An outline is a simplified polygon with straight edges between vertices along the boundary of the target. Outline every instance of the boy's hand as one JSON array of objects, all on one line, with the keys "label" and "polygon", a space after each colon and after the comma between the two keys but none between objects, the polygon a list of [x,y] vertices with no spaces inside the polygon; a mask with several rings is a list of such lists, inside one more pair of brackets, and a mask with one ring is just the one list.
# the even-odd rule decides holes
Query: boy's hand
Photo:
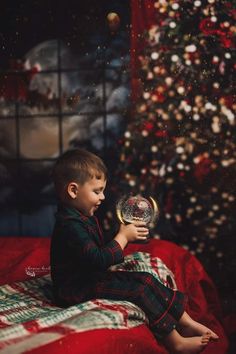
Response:
[{"label": "boy's hand", "polygon": [[135,221],[134,223],[128,224],[127,225],[121,224],[120,227],[119,231],[115,238],[115,239],[121,246],[123,249],[127,244],[129,242],[140,241],[144,241],[146,240],[149,233],[149,231],[146,225],[143,221]]},{"label": "boy's hand", "polygon": [[138,241],[136,240],[142,241],[146,240],[149,233],[149,231],[147,227],[146,228],[146,223],[139,221],[134,221],[136,222],[127,225],[121,224],[120,227],[120,231],[126,238],[128,242],[129,242]]}]

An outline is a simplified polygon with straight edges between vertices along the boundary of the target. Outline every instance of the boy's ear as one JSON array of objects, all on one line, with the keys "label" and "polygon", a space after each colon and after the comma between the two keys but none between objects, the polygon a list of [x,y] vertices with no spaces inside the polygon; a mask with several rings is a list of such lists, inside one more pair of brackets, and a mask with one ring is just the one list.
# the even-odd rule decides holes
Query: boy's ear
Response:
[{"label": "boy's ear", "polygon": [[70,182],[67,187],[67,191],[69,195],[72,199],[75,199],[77,195],[78,191],[78,184],[75,182]]}]

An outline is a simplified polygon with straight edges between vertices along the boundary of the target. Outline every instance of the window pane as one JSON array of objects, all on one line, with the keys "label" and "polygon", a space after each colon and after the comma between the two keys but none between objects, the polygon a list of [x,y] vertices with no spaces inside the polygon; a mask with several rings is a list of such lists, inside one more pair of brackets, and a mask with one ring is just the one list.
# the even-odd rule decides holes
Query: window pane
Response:
[{"label": "window pane", "polygon": [[20,86],[20,82],[18,82],[18,78],[19,77],[14,74],[9,73],[5,72],[7,73],[0,73],[0,116],[14,116],[16,113],[16,103],[18,96],[18,86]]},{"label": "window pane", "polygon": [[45,71],[53,70],[57,70],[58,68],[58,50],[60,46],[60,42],[57,40],[48,40],[38,44],[25,54],[25,59],[26,61],[25,66],[26,66],[28,70],[33,69]]},{"label": "window pane", "polygon": [[[39,72],[33,75],[29,83],[28,88],[27,94],[24,100],[19,101],[19,111],[20,115],[48,114],[53,114],[58,113],[59,109],[59,93],[58,72],[51,72],[45,73]],[[63,85],[63,76],[62,78],[62,87]]]},{"label": "window pane", "polygon": [[7,208],[9,209],[4,208],[3,210],[0,210],[0,236],[18,236],[19,234],[19,217],[18,210],[13,208],[11,209]]},{"label": "window pane", "polygon": [[111,112],[113,113],[109,113],[95,117],[95,118],[91,123],[89,127],[89,138],[90,146],[96,150],[109,149],[116,146],[119,138],[122,134],[124,130],[125,122],[125,116],[121,114],[116,112]]},{"label": "window pane", "polygon": [[18,182],[19,194],[19,207],[21,211],[28,212],[33,212],[44,205],[49,204],[54,204],[56,200],[53,186],[51,176],[52,168],[54,164],[54,161],[49,161],[39,160],[37,161],[21,161],[20,166]]},{"label": "window pane", "polygon": [[104,109],[104,90],[103,86],[104,76],[104,71],[100,70],[81,70],[62,74],[64,78],[64,82],[67,82],[67,87],[66,85],[62,86],[62,111],[66,113],[79,113],[96,112],[100,111]]},{"label": "window pane", "polygon": [[63,149],[64,151],[74,147],[86,144],[88,144],[90,139],[89,131],[92,119],[95,119],[95,117],[92,118],[88,115],[82,115],[76,114],[78,115],[68,116],[69,117],[64,116],[62,121],[63,143]]},{"label": "window pane", "polygon": [[54,224],[55,219],[56,205],[45,205],[41,207],[40,207],[36,210],[32,212],[28,212],[22,213],[21,217],[22,229],[22,235],[26,236],[30,236],[49,237],[51,236]]},{"label": "window pane", "polygon": [[16,133],[16,121],[12,119],[0,119],[0,157],[3,158],[15,158],[17,154]]},{"label": "window pane", "polygon": [[126,114],[130,106],[130,86],[128,80],[129,73],[120,67],[115,67],[105,71],[105,86],[106,104],[106,108],[107,112],[119,112],[123,115]]},{"label": "window pane", "polygon": [[106,145],[106,141],[105,130],[104,130],[106,122],[106,116],[104,115],[98,115],[100,116],[93,117],[93,121],[92,119],[89,126],[89,138],[90,144],[92,147],[92,148],[97,150],[98,151],[102,151]]},{"label": "window pane", "polygon": [[13,118],[16,114],[16,104],[17,103],[6,100],[4,97],[1,97],[0,100],[0,118],[9,116],[13,116]]},{"label": "window pane", "polygon": [[20,119],[20,152],[22,157],[27,158],[49,158],[58,155],[59,151],[59,132],[58,117],[54,117],[46,118],[40,118],[36,117]]},{"label": "window pane", "polygon": [[2,208],[6,210],[8,207],[12,207],[12,205],[15,205],[17,200],[17,187],[19,171],[18,169],[18,165],[16,161],[12,161],[2,160],[0,162],[0,208]]},{"label": "window pane", "polygon": [[82,146],[87,148],[91,148],[97,150],[102,150],[104,147],[104,119],[105,119],[104,115],[91,115],[76,115],[69,117],[64,117],[62,126],[63,130],[63,150],[67,150],[70,148]]},{"label": "window pane", "polygon": [[17,190],[17,185],[19,173],[18,166],[17,162],[13,161],[4,161],[4,160],[0,162],[0,236],[14,236],[19,235],[19,214],[17,208],[17,201],[18,197]]}]

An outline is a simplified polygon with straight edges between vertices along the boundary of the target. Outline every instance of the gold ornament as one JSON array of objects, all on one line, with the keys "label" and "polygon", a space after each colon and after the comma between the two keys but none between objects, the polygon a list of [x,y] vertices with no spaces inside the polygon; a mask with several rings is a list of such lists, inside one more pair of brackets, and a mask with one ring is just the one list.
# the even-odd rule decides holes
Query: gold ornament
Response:
[{"label": "gold ornament", "polygon": [[118,14],[114,12],[109,12],[107,16],[107,20],[109,27],[111,31],[115,31],[119,28],[120,22],[120,18]]}]

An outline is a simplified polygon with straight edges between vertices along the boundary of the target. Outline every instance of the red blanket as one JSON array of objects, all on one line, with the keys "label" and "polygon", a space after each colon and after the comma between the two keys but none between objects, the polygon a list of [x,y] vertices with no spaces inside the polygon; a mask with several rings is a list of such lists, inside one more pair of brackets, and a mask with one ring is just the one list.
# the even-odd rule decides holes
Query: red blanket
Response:
[{"label": "red blanket", "polygon": [[[0,280],[2,284],[25,280],[29,281],[7,287],[1,287],[0,300],[4,305],[4,293],[11,300],[12,308],[4,308],[4,312],[0,313],[1,322],[0,341],[2,345],[1,353],[29,353],[33,354],[50,353],[70,353],[93,354],[97,353],[110,354],[137,354],[168,353],[160,343],[157,344],[145,321],[145,317],[136,307],[129,303],[123,304],[98,301],[75,308],[70,309],[70,313],[51,305],[50,301],[43,298],[50,282],[49,276],[44,276],[50,272],[49,265],[49,239],[17,238],[1,238],[0,243],[1,254],[0,261]],[[167,266],[175,275],[175,280],[179,289],[188,294],[188,312],[196,319],[213,329],[220,337],[219,343],[211,342],[203,353],[222,354],[227,352],[227,340],[220,322],[222,316],[219,301],[215,287],[196,258],[187,251],[168,241],[152,240],[147,244],[132,244],[127,247],[126,254],[140,251],[162,259]],[[29,316],[29,309],[30,305],[32,310],[32,320],[25,320],[25,312]],[[28,305],[22,306],[20,311],[13,310],[25,301]],[[25,332],[25,340],[21,342],[22,333],[22,327]],[[11,346],[6,346],[6,341],[10,338]],[[92,328],[91,323],[99,323],[97,327]],[[33,290],[28,287],[34,285]],[[23,296],[20,300],[16,296]],[[27,306],[27,311],[22,309]]]}]

